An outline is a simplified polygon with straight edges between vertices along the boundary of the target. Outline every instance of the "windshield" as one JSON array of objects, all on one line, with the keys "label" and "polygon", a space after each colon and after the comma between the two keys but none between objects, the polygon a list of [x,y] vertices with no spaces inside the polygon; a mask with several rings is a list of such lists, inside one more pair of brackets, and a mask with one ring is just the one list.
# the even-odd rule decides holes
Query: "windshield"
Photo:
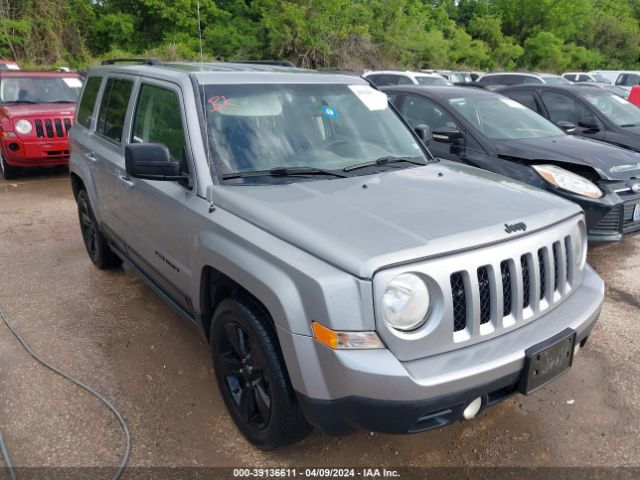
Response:
[{"label": "windshield", "polygon": [[428,85],[443,86],[450,85],[445,78],[437,76],[415,76],[416,81],[421,85]]},{"label": "windshield", "polygon": [[[346,167],[387,157],[401,157],[427,162],[425,155],[409,130],[394,111],[390,109],[386,95],[366,85],[324,84],[250,84],[246,85],[207,85],[203,87],[209,137],[213,155],[221,175],[295,167],[340,171]],[[289,181],[304,180],[303,175],[292,179],[258,177],[260,181]],[[411,168],[412,163],[390,163],[383,168]],[[352,173],[356,175],[371,173],[366,168]]]},{"label": "windshield", "polygon": [[448,103],[458,112],[490,139],[516,139],[539,138],[565,135],[563,131],[541,116],[514,100],[497,95],[484,95],[480,97],[460,97],[448,99]]},{"label": "windshield", "polygon": [[542,76],[543,80],[548,84],[555,85],[564,85],[571,84],[571,82],[564,78],[559,76]]},{"label": "windshield", "polygon": [[590,74],[594,81],[605,83],[610,83],[609,80],[600,74]]},{"label": "windshield", "polygon": [[79,77],[8,77],[0,79],[0,103],[43,103],[76,102],[82,86],[82,82]]},{"label": "windshield", "polygon": [[585,99],[612,122],[619,126],[636,126],[640,125],[640,109],[626,100],[606,91],[589,92],[583,95]]}]

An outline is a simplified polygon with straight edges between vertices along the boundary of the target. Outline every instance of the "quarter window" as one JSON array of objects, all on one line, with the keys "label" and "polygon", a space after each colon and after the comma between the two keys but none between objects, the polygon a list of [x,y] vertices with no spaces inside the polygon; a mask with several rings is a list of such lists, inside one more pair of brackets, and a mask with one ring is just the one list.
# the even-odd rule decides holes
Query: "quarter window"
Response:
[{"label": "quarter window", "polygon": [[88,128],[90,127],[95,104],[99,89],[103,78],[94,76],[88,79],[78,107],[77,122],[82,125]]},{"label": "quarter window", "polygon": [[136,108],[132,138],[132,143],[162,143],[168,147],[173,161],[181,163],[182,171],[188,173],[188,164],[185,154],[185,137],[181,114],[181,110],[179,98],[175,92],[165,88],[149,85],[142,85]]},{"label": "quarter window", "polygon": [[133,85],[132,81],[121,79],[108,79],[102,98],[98,117],[97,132],[119,144],[121,143],[124,122],[131,92]]}]

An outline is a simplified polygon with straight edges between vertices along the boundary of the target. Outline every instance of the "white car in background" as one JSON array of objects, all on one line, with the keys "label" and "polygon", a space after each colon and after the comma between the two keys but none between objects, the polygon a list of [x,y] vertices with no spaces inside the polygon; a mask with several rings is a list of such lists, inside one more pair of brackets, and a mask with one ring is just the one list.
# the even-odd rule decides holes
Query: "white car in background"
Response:
[{"label": "white car in background", "polygon": [[596,72],[566,72],[562,74],[562,77],[569,81],[578,83],[585,82],[613,83],[608,79],[601,74]]},{"label": "white car in background", "polygon": [[420,85],[441,86],[452,85],[445,78],[438,74],[432,73],[405,71],[397,71],[388,70],[384,71],[369,71],[362,76],[377,86],[410,85]]}]

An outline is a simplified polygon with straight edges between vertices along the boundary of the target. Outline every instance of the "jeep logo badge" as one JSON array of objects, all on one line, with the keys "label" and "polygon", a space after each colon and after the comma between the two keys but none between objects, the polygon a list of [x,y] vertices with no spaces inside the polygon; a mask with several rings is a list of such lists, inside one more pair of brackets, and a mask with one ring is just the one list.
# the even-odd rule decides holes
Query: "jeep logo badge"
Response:
[{"label": "jeep logo badge", "polygon": [[526,224],[522,222],[514,224],[505,224],[505,232],[509,234],[515,232],[520,231],[525,232],[527,228]]},{"label": "jeep logo badge", "polygon": [[636,183],[631,186],[631,190],[635,193],[636,193],[640,192],[640,183]]}]

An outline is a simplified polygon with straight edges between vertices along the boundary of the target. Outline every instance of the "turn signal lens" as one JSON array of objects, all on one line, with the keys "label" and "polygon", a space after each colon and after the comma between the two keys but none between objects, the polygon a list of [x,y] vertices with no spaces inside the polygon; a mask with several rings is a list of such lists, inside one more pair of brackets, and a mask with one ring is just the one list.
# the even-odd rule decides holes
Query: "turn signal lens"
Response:
[{"label": "turn signal lens", "polygon": [[344,331],[334,331],[316,322],[312,322],[312,326],[314,337],[316,340],[332,349],[375,349],[384,348],[384,345],[376,333],[371,331],[354,331],[350,332]]},{"label": "turn signal lens", "polygon": [[17,136],[14,132],[4,131],[3,130],[2,135],[3,137],[8,138],[17,138]]}]

